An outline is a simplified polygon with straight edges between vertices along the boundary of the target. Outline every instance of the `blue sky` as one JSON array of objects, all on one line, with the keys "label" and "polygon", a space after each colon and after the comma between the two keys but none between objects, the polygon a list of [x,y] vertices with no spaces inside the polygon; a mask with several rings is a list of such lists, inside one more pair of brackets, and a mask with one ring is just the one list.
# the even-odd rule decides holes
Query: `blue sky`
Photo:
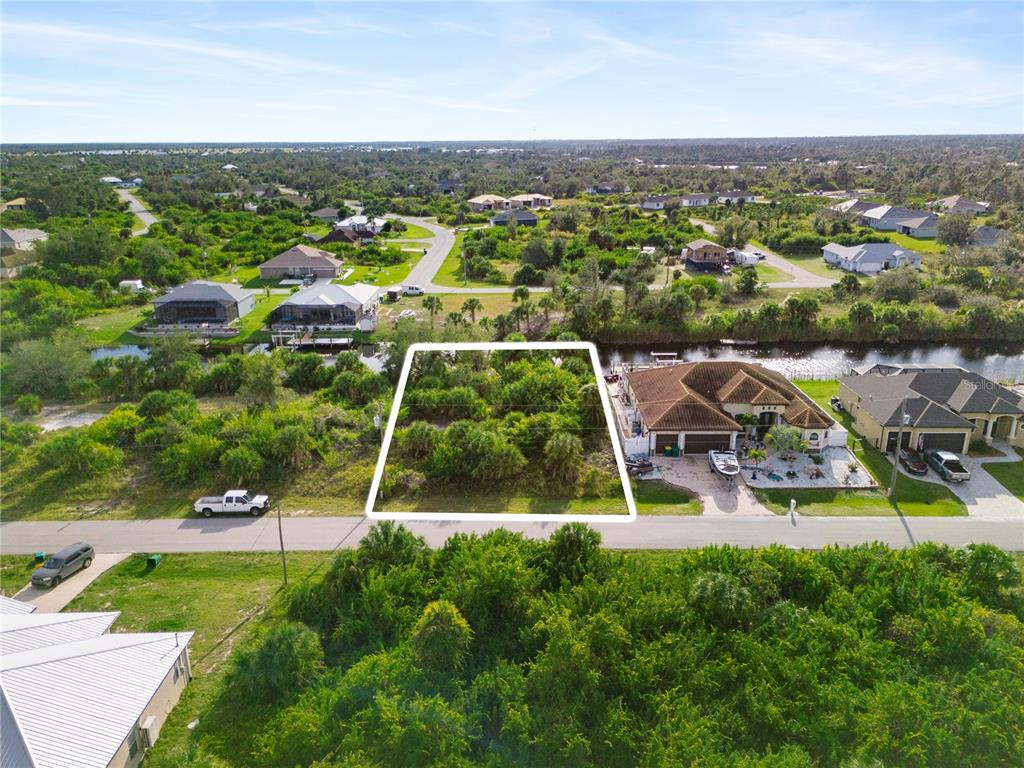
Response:
[{"label": "blue sky", "polygon": [[97,141],[363,141],[780,136],[942,133],[1016,133],[1024,131],[1024,6],[1018,3],[552,3],[174,3],[6,2],[2,5],[2,140],[6,142]]}]

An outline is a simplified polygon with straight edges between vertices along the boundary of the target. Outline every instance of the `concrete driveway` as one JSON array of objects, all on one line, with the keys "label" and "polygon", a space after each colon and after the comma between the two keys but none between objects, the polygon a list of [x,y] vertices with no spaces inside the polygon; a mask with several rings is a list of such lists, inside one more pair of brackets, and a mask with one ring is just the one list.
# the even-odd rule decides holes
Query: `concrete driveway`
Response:
[{"label": "concrete driveway", "polygon": [[130,211],[137,216],[143,223],[145,227],[132,231],[132,237],[141,236],[147,234],[150,227],[158,221],[132,193],[127,189],[115,189],[115,193],[125,201],[128,202]]},{"label": "concrete driveway", "polygon": [[662,477],[666,482],[683,488],[698,496],[704,505],[703,515],[754,516],[775,516],[772,512],[762,505],[743,481],[738,479],[729,479],[717,474],[709,468],[706,456],[684,456],[677,458],[668,458],[661,456],[655,456],[650,459],[660,470]]},{"label": "concrete driveway", "polygon": [[89,568],[78,572],[64,580],[56,587],[49,589],[40,589],[29,584],[15,595],[14,599],[36,605],[38,612],[57,612],[61,610],[104,572],[128,557],[128,553],[97,553],[93,562]]}]

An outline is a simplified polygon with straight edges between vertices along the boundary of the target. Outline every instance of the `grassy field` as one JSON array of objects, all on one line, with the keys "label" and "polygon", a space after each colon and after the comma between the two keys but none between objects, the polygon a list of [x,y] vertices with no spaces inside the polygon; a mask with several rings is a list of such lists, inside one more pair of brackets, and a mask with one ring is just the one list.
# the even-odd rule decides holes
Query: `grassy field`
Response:
[{"label": "grassy field", "polygon": [[434,235],[430,230],[415,224],[405,223],[405,231],[399,232],[389,231],[385,238],[389,240],[411,240],[409,239],[420,240],[431,239]]},{"label": "grassy field", "polygon": [[782,270],[762,262],[756,266],[755,270],[759,279],[763,282],[773,283],[776,282],[787,282],[793,280],[793,276]]},{"label": "grassy field", "polygon": [[287,298],[287,294],[273,294],[266,296],[261,294],[256,296],[255,308],[240,319],[238,324],[239,334],[229,339],[229,343],[247,343],[266,342],[270,341],[270,332],[263,329],[271,312]]},{"label": "grassy field", "polygon": [[260,275],[258,266],[249,266],[237,267],[229,271],[221,273],[210,278],[214,282],[232,283],[236,280],[241,287],[248,289],[261,289],[267,287],[278,287],[280,279],[262,279]]},{"label": "grassy field", "polygon": [[[968,514],[964,503],[947,487],[938,483],[922,481],[899,473],[897,477],[895,492],[891,500],[881,490],[842,490],[809,489],[756,491],[758,496],[776,513],[787,513],[790,498],[796,498],[800,514],[825,515],[892,515],[898,512],[910,516],[947,516]],[[854,431],[852,419],[848,413],[836,414],[831,411],[829,399],[838,393],[838,381],[794,381],[797,385],[849,431],[848,445],[883,489],[890,481],[892,465],[883,453],[858,437]]]},{"label": "grassy field", "polygon": [[[202,733],[226,668],[225,662],[232,649],[255,633],[265,618],[282,614],[282,601],[277,597],[282,581],[280,556],[276,553],[204,553],[200,554],[166,554],[158,567],[149,569],[143,556],[131,557],[102,575],[68,606],[69,611],[119,610],[121,614],[111,631],[171,631],[190,630],[196,633],[189,647],[193,678],[161,731],[159,741],[147,758],[147,763],[163,754],[174,752]],[[329,564],[329,552],[304,552],[287,554],[289,583],[293,584]],[[200,726],[193,731],[186,726],[200,717]]]},{"label": "grassy field", "polygon": [[[982,464],[982,468],[991,475],[1019,499],[1024,501],[1024,466],[1020,463],[1006,463],[991,462]],[[1015,448],[1016,452],[1024,459],[1024,449]]]},{"label": "grassy field", "polygon": [[896,232],[886,232],[886,234],[893,243],[907,249],[912,250],[923,255],[942,254],[947,247],[933,238],[916,238]]},{"label": "grassy field", "polygon": [[460,258],[461,246],[465,232],[459,232],[456,236],[455,242],[432,281],[439,285],[453,287],[490,287],[503,284],[490,281],[474,280],[463,280],[463,273]]},{"label": "grassy field", "polygon": [[152,307],[148,304],[140,307],[134,306],[116,309],[82,319],[77,324],[86,331],[89,345],[94,347],[103,346],[113,346],[138,343],[142,338],[130,332],[132,328],[139,324],[150,311]]},{"label": "grassy field", "polygon": [[35,563],[33,557],[29,555],[0,555],[0,594],[11,597],[28,583],[35,568]]},{"label": "grassy field", "polygon": [[658,516],[663,515],[698,515],[702,513],[702,505],[699,499],[692,497],[683,490],[662,481],[643,480],[632,482],[634,498],[636,502],[638,515]]}]

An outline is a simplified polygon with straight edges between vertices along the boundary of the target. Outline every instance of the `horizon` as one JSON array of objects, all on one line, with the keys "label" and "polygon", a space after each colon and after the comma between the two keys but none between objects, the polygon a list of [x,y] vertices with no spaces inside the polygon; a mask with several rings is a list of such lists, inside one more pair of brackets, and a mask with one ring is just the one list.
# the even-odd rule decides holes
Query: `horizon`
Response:
[{"label": "horizon", "polygon": [[[3,144],[353,144],[650,141],[748,139],[1015,135],[1024,131],[1024,9],[1013,3],[748,3],[622,4],[530,3],[527,7],[490,4],[224,3],[148,4],[9,2],[3,6]],[[307,138],[327,132],[339,138]]]}]

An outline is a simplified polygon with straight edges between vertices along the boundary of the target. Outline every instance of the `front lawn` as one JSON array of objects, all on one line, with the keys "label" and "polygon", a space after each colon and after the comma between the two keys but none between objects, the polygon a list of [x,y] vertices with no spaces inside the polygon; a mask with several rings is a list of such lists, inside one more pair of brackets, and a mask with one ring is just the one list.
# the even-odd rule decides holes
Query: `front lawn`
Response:
[{"label": "front lawn", "polygon": [[[1017,462],[987,462],[982,464],[982,468],[992,476],[1020,500],[1024,502],[1024,464]],[[1024,460],[1024,448],[1015,448],[1016,453]]]},{"label": "front lawn", "polygon": [[400,232],[391,230],[384,236],[389,240],[425,240],[433,238],[434,234],[430,230],[415,224],[404,222],[406,228]]},{"label": "front lawn", "polygon": [[699,499],[690,495],[683,490],[663,481],[657,480],[639,480],[632,483],[633,493],[637,508],[638,515],[660,516],[665,515],[698,515],[702,513],[702,505]]},{"label": "front lawn", "polygon": [[[893,499],[886,498],[883,490],[861,490],[857,491],[814,489],[783,491],[772,489],[763,493],[765,504],[778,513],[788,512],[789,498],[796,498],[800,514],[864,514],[896,514],[897,511],[908,516],[936,516],[967,515],[966,505],[947,487],[939,483],[923,481],[898,473]],[[830,398],[838,394],[838,380],[812,381],[804,380],[792,382],[849,431],[848,446],[869,471],[882,489],[887,488],[891,478],[892,464],[882,452],[867,443],[854,432],[852,417],[847,413],[836,414],[832,411],[829,402]]]}]

